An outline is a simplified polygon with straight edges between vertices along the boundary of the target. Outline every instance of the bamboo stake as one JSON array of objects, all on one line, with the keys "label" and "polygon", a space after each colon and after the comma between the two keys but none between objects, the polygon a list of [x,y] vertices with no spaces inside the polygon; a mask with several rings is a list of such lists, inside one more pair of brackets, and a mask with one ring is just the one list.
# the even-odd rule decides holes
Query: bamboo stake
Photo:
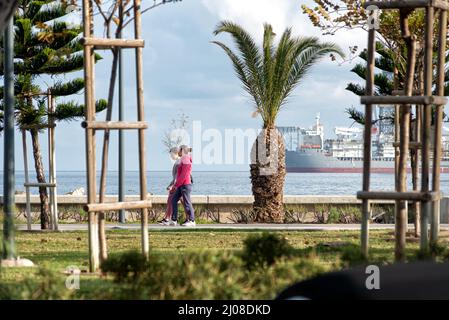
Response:
[{"label": "bamboo stake", "polygon": [[[143,70],[142,47],[135,48],[136,64],[137,97],[138,117],[138,121],[145,121],[144,112],[143,78]],[[140,190],[141,200],[147,200],[146,164],[146,160],[145,156],[146,152],[145,141],[145,133],[144,128],[138,131],[139,155],[140,183]],[[148,219],[148,210],[144,207],[141,211],[141,230],[142,252],[148,258],[149,250]],[[141,0],[134,0],[134,17],[135,39],[141,39],[141,13],[140,9],[141,5]]]},{"label": "bamboo stake", "polygon": [[[94,82],[94,53],[91,46],[84,46],[84,67],[85,89],[86,121],[95,121]],[[86,128],[86,157],[87,171],[88,203],[96,203],[96,171],[95,148],[95,130]],[[95,212],[89,212],[88,216],[89,222],[88,226],[89,238],[89,253],[90,271],[95,272],[99,267],[98,227],[97,222],[97,216]],[[83,0],[83,11],[84,33],[84,37],[91,37],[93,29],[92,20],[92,4],[91,0]]]},{"label": "bamboo stake", "polygon": [[22,139],[23,151],[24,165],[25,185],[24,183],[26,194],[26,203],[27,225],[27,230],[31,232],[32,224],[31,210],[30,195],[30,190],[28,185],[29,183],[28,161],[27,150],[26,131],[21,129],[22,133]]},{"label": "bamboo stake", "polygon": [[[363,174],[363,191],[369,192],[370,186],[371,151],[372,109],[372,104],[366,104],[365,107],[364,141],[364,151]],[[366,86],[366,95],[370,96],[374,94],[374,77],[375,55],[375,29],[371,28],[368,32],[368,52]],[[363,256],[367,258],[369,249],[369,231],[370,209],[370,204],[368,199],[364,199],[362,202],[362,213],[361,236],[361,251]]]},{"label": "bamboo stake", "polygon": [[[426,7],[425,28],[425,40],[424,85],[424,95],[432,95],[433,62],[432,60],[433,52],[433,36],[434,14],[434,8],[430,7]],[[422,172],[421,187],[421,191],[425,192],[429,191],[429,173],[430,141],[431,119],[431,109],[429,104],[424,106],[423,118],[422,139],[422,163],[421,168]],[[421,223],[421,237],[420,246],[422,251],[428,251],[429,247],[428,236],[428,221],[431,210],[431,203],[427,201],[422,202]]]},{"label": "bamboo stake", "polygon": [[[437,105],[436,110],[434,124],[435,125],[433,167],[432,190],[435,191],[440,191],[440,170],[442,153],[441,146],[442,131],[443,111],[444,105]],[[437,91],[439,95],[444,95],[445,65],[446,47],[447,25],[447,11],[440,9],[438,43],[438,55],[437,78]],[[430,242],[434,244],[438,242],[438,238],[440,223],[440,201],[434,201],[432,204],[432,214],[431,223]]]}]

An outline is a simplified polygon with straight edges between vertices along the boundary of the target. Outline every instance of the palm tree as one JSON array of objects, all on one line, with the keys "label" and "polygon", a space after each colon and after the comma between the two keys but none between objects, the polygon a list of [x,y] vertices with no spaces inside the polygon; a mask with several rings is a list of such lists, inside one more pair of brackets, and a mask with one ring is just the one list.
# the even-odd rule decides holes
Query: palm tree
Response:
[{"label": "palm tree", "polygon": [[[64,19],[68,11],[68,3],[51,0],[21,0],[14,17],[15,37],[14,57],[15,89],[16,104],[15,109],[16,122],[19,128],[23,129],[27,126],[48,123],[48,118],[53,117],[55,121],[71,120],[84,117],[84,106],[73,101],[58,102],[54,113],[48,114],[46,107],[46,97],[41,95],[49,90],[53,97],[66,97],[80,92],[84,87],[84,81],[81,77],[64,82],[67,73],[83,69],[83,55],[79,52],[83,49],[77,40],[82,31],[81,25],[65,23]],[[31,136],[36,177],[39,183],[46,183],[39,138],[39,129],[28,129]],[[49,222],[49,209],[47,188],[39,187],[41,228],[47,230]],[[52,76],[54,83],[47,87],[42,86],[42,76]],[[3,88],[0,87],[0,124],[3,118]],[[98,112],[105,109],[107,104],[106,100],[98,100],[97,105]],[[3,75],[2,57],[0,57],[0,76]],[[0,40],[0,47],[4,46],[2,40]],[[101,58],[97,55],[97,60]]]},{"label": "palm tree", "polygon": [[238,52],[234,53],[230,48],[221,42],[212,41],[222,48],[231,60],[235,71],[242,84],[245,91],[251,96],[254,101],[255,112],[261,116],[263,123],[263,127],[252,148],[250,169],[252,186],[252,192],[254,196],[253,209],[259,222],[283,222],[283,192],[285,173],[285,149],[282,136],[276,128],[276,120],[279,113],[296,87],[314,64],[321,58],[331,53],[344,56],[341,49],[333,43],[322,43],[315,37],[293,37],[291,28],[287,28],[282,35],[277,46],[274,42],[275,34],[271,25],[265,23],[262,48],[257,47],[254,39],[240,25],[227,21],[223,21],[217,27],[213,34],[229,33],[232,37]]}]

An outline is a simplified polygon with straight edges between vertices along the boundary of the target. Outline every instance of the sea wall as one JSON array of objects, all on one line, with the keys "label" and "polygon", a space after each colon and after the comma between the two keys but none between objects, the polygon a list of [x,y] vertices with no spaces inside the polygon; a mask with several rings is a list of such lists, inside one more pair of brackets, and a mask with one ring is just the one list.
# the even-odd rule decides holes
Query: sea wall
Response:
[{"label": "sea wall", "polygon": [[[360,208],[361,202],[354,196],[307,196],[285,195],[284,199],[285,205],[285,222],[294,223],[356,223],[360,221]],[[192,199],[198,219],[214,222],[228,223],[233,222],[252,222],[253,218],[251,210],[253,196],[231,195],[193,195]],[[65,222],[81,222],[87,220],[87,216],[82,207],[86,202],[86,196],[59,195],[58,200],[58,209],[59,219]],[[394,223],[394,201],[373,201],[372,215],[377,223]],[[150,221],[156,221],[162,217],[165,211],[167,195],[150,195],[153,205],[149,212]],[[24,195],[16,195],[17,220],[25,222],[25,206],[26,200]],[[441,202],[441,223],[449,223],[449,197],[444,197]],[[34,221],[38,221],[39,209],[39,195],[31,195],[32,216]],[[138,211],[127,211],[126,216],[128,222],[138,221]],[[108,220],[117,222],[118,216],[117,212],[112,212],[108,214]],[[117,196],[106,196],[106,202],[116,201]],[[126,201],[138,200],[139,196],[127,196]],[[411,220],[414,212],[410,212]],[[0,196],[0,204],[3,200]]]}]

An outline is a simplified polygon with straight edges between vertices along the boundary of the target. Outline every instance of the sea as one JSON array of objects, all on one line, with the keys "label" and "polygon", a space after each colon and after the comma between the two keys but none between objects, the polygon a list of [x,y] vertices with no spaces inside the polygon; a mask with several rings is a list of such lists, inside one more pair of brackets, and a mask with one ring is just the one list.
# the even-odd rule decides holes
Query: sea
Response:
[{"label": "sea", "polygon": [[[362,188],[362,175],[358,173],[287,173],[285,180],[284,195],[353,195]],[[204,195],[251,195],[251,184],[249,171],[198,171],[193,173],[193,194]],[[86,173],[82,171],[58,171],[57,176],[57,193],[61,195],[82,187],[86,190]],[[166,193],[166,188],[170,181],[171,171],[152,171],[147,173],[148,185],[148,191],[158,195]],[[371,174],[371,190],[393,190],[394,178],[392,174]],[[137,171],[127,171],[125,175],[125,193],[129,195],[139,194],[139,179]],[[107,194],[114,195],[118,194],[118,172],[112,171],[108,173],[107,186]],[[16,191],[24,191],[24,173],[19,171],[16,174]],[[449,193],[449,174],[441,174],[441,190],[445,193]],[[34,182],[34,175],[30,171],[30,182]],[[0,184],[0,195],[3,195],[3,184]],[[32,194],[37,194],[37,189],[32,187]],[[3,173],[0,171],[0,178],[3,182]],[[411,181],[410,175],[407,181]]]}]

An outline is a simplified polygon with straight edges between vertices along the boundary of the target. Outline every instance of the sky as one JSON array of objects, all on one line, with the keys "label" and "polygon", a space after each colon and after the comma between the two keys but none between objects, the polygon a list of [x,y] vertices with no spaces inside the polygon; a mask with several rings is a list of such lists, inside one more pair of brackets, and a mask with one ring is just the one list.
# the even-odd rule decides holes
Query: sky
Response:
[{"label": "sky", "polygon": [[[188,116],[190,129],[194,123],[201,125],[203,135],[201,145],[204,151],[216,132],[224,134],[229,129],[255,130],[261,126],[261,120],[253,115],[253,106],[250,98],[245,94],[228,58],[220,48],[209,42],[216,39],[231,45],[231,39],[225,35],[213,36],[213,30],[221,20],[229,20],[240,24],[261,42],[264,21],[270,23],[278,35],[287,27],[291,26],[295,35],[320,36],[322,41],[331,41],[339,44],[346,53],[349,46],[358,45],[361,49],[365,47],[366,35],[363,31],[347,30],[341,31],[334,36],[323,37],[320,30],[314,27],[302,12],[300,6],[311,1],[293,0],[184,0],[178,3],[165,5],[143,14],[142,29],[145,46],[143,51],[144,63],[144,87],[145,117],[150,126],[146,134],[147,170],[170,170],[171,164],[162,140],[172,121],[182,113]],[[310,70],[278,117],[278,125],[308,127],[314,123],[316,114],[320,112],[326,135],[330,137],[335,126],[348,126],[352,124],[344,111],[351,106],[360,107],[359,100],[355,95],[345,90],[347,83],[361,80],[349,71],[357,61],[348,62],[341,65],[327,57]],[[59,123],[56,129],[56,166],[58,171],[85,170],[85,136],[79,122]],[[136,120],[135,70],[132,50],[125,53],[125,114],[128,121]],[[105,51],[100,53],[105,58],[96,64],[96,98],[106,98],[111,61],[109,53]],[[125,132],[126,152],[125,166],[127,170],[138,170],[137,137],[136,132]],[[248,164],[222,164],[218,161],[203,161],[193,152],[196,170],[248,170]],[[117,170],[117,133],[112,133],[109,170]],[[16,133],[16,170],[23,170],[21,136]],[[46,138],[43,134],[41,138],[45,164],[46,160]],[[101,146],[102,133],[98,133],[97,147]],[[65,77],[83,76],[81,71]],[[80,94],[73,98],[81,102],[84,96]],[[106,114],[100,113],[97,120],[103,120]],[[95,30],[102,30],[98,22]],[[102,150],[97,148],[99,159]],[[3,164],[0,158],[1,169]]]}]

